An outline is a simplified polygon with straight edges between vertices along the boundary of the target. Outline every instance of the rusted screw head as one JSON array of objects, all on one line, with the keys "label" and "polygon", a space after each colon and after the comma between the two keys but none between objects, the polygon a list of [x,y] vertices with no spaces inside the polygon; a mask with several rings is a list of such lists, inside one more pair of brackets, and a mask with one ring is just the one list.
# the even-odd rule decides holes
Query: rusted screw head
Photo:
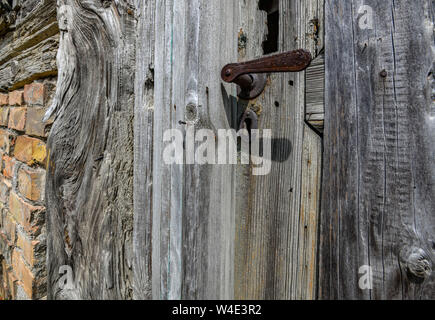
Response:
[{"label": "rusted screw head", "polygon": [[380,76],[383,78],[386,78],[388,74],[386,70],[385,69],[380,72]]}]

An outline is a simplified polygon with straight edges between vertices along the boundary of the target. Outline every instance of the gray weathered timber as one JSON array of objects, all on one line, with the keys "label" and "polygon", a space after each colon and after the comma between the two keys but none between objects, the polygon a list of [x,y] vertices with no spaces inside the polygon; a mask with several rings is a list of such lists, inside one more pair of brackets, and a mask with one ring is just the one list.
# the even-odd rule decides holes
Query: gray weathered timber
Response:
[{"label": "gray weathered timber", "polygon": [[297,299],[310,300],[316,299],[317,270],[318,240],[318,225],[320,209],[320,203],[322,156],[322,138],[308,126],[305,124],[304,129],[303,151],[301,169],[301,205],[299,221],[298,244],[298,253],[297,282],[295,295]]},{"label": "gray weathered timber", "polygon": [[237,58],[237,34],[236,21],[239,12],[236,1],[162,0],[156,2],[156,35],[153,152],[152,212],[143,213],[152,216],[152,298],[157,299],[231,299],[234,295],[233,275],[234,235],[234,169],[232,165],[166,165],[163,160],[164,143],[163,138],[164,131],[172,128],[181,130],[187,134],[188,130],[211,129],[217,134],[218,129],[230,128],[226,115],[219,72],[223,65]]},{"label": "gray weathered timber", "polygon": [[147,1],[137,0],[136,5],[136,17],[138,21],[137,28],[136,66],[134,126],[134,216],[133,243],[133,270],[134,274],[133,283],[133,298],[138,299],[152,299],[152,230],[153,168],[154,88],[154,50],[155,44],[154,39],[155,31],[154,27],[155,19],[155,0]]},{"label": "gray weathered timber", "polygon": [[[135,58],[134,54],[135,38],[134,5],[128,1],[120,1],[58,0],[59,27],[61,31],[60,46],[58,57],[59,75],[56,96],[47,116],[55,114],[55,120],[48,141],[48,153],[46,192],[47,205],[47,237],[48,299],[127,299],[132,297],[132,278],[133,178],[133,121]],[[74,273],[76,288],[62,290],[59,286],[59,268],[63,265],[70,266]]]},{"label": "gray weathered timber", "polygon": [[57,75],[56,55],[57,55],[59,40],[59,35],[55,35],[28,49],[22,51],[20,55],[9,61],[0,67],[0,88],[11,90],[23,87],[26,84],[40,78]]},{"label": "gray weathered timber", "polygon": [[[377,1],[343,0],[327,0],[325,9],[326,23],[325,57],[326,71],[323,196],[322,203],[319,274],[319,297],[325,299],[435,299],[434,253],[435,213],[435,108],[433,100],[434,80],[434,8],[432,0],[382,0]],[[372,266],[373,273],[373,290],[361,290],[359,286],[359,268],[364,265]],[[358,10],[364,4],[373,7],[373,29],[360,29]]]},{"label": "gray weathered timber", "polygon": [[[272,74],[264,94],[247,105],[259,115],[259,125],[261,129],[272,129],[272,169],[270,174],[265,176],[252,176],[250,167],[237,167],[235,275],[235,298],[240,299],[311,299],[315,297],[315,278],[317,247],[317,220],[319,209],[320,192],[318,188],[321,164],[321,140],[304,122],[305,118],[305,73],[291,74]],[[302,48],[309,50],[315,58],[323,46],[323,1],[280,1],[279,6],[280,17],[279,48],[281,52]],[[265,12],[259,10],[257,1],[240,1],[241,11],[241,26],[239,38],[239,59],[244,61],[263,55],[261,45],[267,35],[267,18]],[[239,107],[246,107],[243,103],[239,103]]]}]

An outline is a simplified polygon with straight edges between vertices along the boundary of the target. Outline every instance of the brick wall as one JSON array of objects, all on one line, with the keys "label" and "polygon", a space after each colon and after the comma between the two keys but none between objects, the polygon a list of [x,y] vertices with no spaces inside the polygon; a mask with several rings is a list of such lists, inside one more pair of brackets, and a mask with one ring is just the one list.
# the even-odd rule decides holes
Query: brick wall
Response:
[{"label": "brick wall", "polygon": [[0,252],[0,299],[42,299],[46,296],[45,213],[44,189],[45,181],[46,139],[52,122],[43,123],[42,118],[54,92],[55,78],[36,81],[21,88],[8,93],[0,93]]}]

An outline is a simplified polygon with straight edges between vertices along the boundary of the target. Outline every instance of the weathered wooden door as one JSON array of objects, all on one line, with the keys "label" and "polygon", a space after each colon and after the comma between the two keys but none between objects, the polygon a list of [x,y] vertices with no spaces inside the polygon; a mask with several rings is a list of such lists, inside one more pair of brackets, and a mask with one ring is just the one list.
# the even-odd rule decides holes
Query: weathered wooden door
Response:
[{"label": "weathered wooden door", "polygon": [[[322,1],[283,0],[279,1],[237,0],[210,1],[200,0],[159,0],[138,2],[138,35],[136,89],[135,142],[134,282],[135,298],[174,299],[268,299],[313,298],[315,290],[317,225],[320,176],[321,138],[305,121],[305,74],[270,74],[265,92],[257,100],[245,101],[237,99],[237,86],[223,83],[219,73],[225,64],[301,48],[309,49],[315,57],[322,49],[323,15]],[[164,160],[165,145],[164,138],[167,130],[176,129],[187,139],[193,130],[210,129],[218,141],[218,129],[238,129],[241,116],[248,107],[258,116],[259,129],[271,129],[272,163],[270,173],[262,176],[252,175],[252,166],[232,165],[166,164]],[[184,161],[190,156],[184,143]]]},{"label": "weathered wooden door", "polygon": [[[326,0],[326,29],[323,25],[323,0],[121,0],[115,1],[57,0],[60,35],[59,74],[56,96],[48,114],[56,117],[48,140],[47,187],[48,298],[184,299],[415,298],[433,298],[434,165],[433,42],[433,0],[387,0]],[[219,136],[219,130],[238,129],[243,112],[250,109],[261,130],[271,130],[271,137],[262,140],[271,144],[271,170],[264,175],[253,175],[255,165],[198,163],[193,155],[201,141],[189,143],[201,129],[218,148],[228,138]],[[244,101],[237,98],[237,86],[221,82],[221,69],[225,64],[301,48],[309,50],[315,58],[307,72],[269,75],[266,89],[256,100]],[[168,132],[181,135],[181,142],[176,143],[183,164],[167,164]],[[72,267],[78,285],[71,290],[59,289],[60,268]],[[363,266],[373,269],[373,288],[360,289],[358,273]],[[325,48],[326,71],[325,136],[323,132],[323,29],[327,34]],[[370,5],[373,10],[372,28],[360,28],[357,17]],[[323,148],[322,214],[319,214],[319,199],[322,138]]]}]

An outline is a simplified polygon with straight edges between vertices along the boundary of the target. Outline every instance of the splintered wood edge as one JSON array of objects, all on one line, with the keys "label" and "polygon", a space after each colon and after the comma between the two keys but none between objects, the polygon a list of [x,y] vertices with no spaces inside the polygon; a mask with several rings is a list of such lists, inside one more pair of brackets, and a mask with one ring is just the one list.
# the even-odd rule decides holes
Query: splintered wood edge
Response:
[{"label": "splintered wood edge", "polygon": [[305,114],[305,119],[312,127],[316,128],[319,132],[323,132],[324,126],[324,100],[325,86],[324,82],[325,76],[325,65],[324,54],[323,52],[314,59],[306,71],[306,79]]}]

